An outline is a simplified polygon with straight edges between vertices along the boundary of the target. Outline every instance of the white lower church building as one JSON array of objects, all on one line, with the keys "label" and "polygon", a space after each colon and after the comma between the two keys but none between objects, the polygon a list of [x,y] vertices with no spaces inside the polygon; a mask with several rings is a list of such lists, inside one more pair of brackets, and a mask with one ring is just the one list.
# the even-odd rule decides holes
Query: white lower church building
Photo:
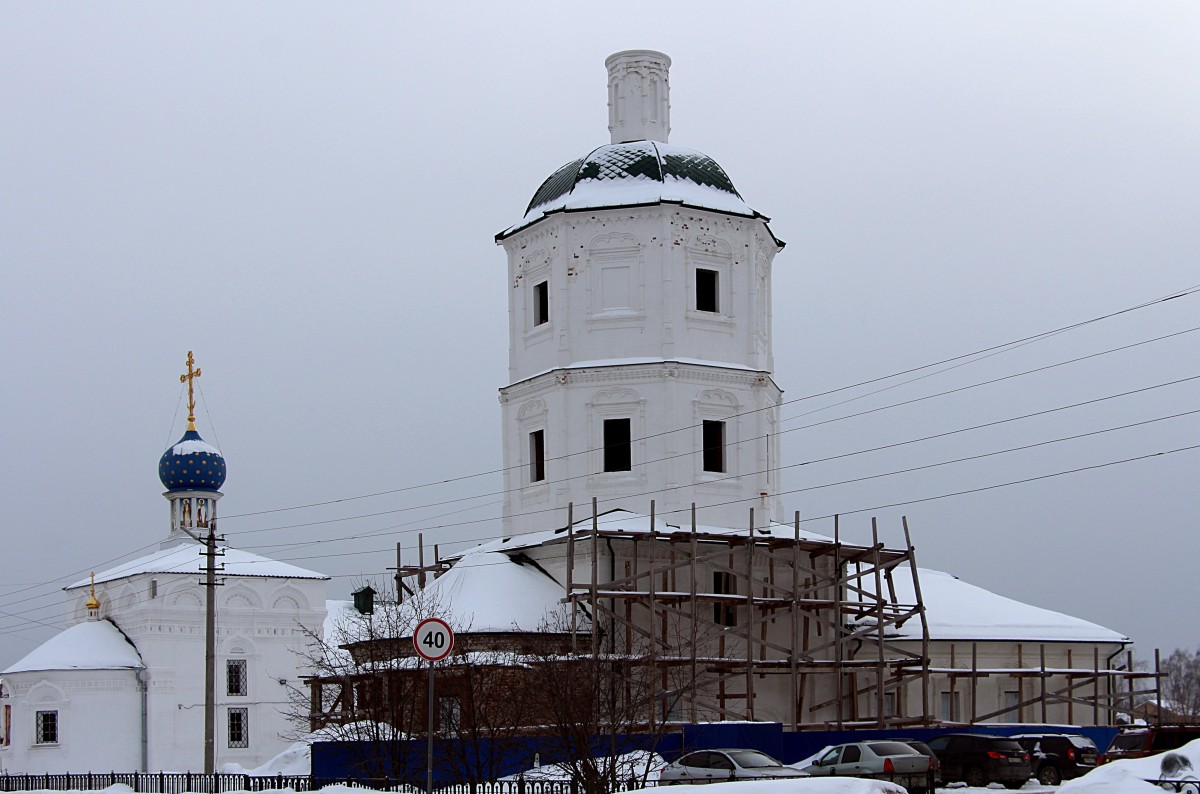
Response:
[{"label": "white lower church building", "polygon": [[[155,551],[65,587],[74,624],[1,672],[0,770],[10,773],[117,771],[203,771],[205,748],[206,589],[201,580],[204,546],[192,537],[214,528],[226,470],[223,456],[199,437],[191,414],[186,433],[160,459],[159,472],[170,508],[170,532]],[[314,635],[319,636],[326,609],[324,575],[229,547],[223,550],[216,597],[216,709],[215,754],[217,763],[255,767],[279,753],[296,731],[288,719],[289,691],[298,684],[303,651]]]}]

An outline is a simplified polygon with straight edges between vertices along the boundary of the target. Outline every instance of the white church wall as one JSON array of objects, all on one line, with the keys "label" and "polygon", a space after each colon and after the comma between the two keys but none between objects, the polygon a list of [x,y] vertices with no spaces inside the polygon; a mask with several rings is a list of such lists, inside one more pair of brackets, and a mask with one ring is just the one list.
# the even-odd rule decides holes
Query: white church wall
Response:
[{"label": "white church wall", "polygon": [[[47,672],[11,673],[5,676],[11,711],[11,736],[9,745],[0,749],[0,768],[11,773],[34,773],[117,769],[131,771],[141,769],[141,698],[134,670],[67,670]],[[53,719],[53,728],[47,721]]]},{"label": "white church wall", "polygon": [[[263,577],[225,577],[225,586],[218,589],[217,731],[216,748],[218,763],[234,762],[251,767],[260,765],[287,747],[297,731],[287,718],[289,686],[299,685],[303,650],[308,645],[309,631],[320,631],[324,618],[324,580]],[[147,666],[150,743],[149,760],[151,770],[198,771],[203,770],[204,690],[204,592],[194,573],[155,573],[95,585],[103,616],[111,619],[133,640]],[[229,695],[225,665],[230,658],[246,660],[246,695]],[[245,709],[248,731],[244,747],[229,737],[230,709]],[[84,769],[70,753],[63,756],[72,769]],[[129,723],[132,732],[138,723]]]},{"label": "white church wall", "polygon": [[[553,215],[503,241],[508,257],[510,296],[510,381],[516,382],[541,372],[583,362],[643,357],[699,359],[769,372],[773,365],[770,349],[770,265],[778,246],[759,220],[667,204],[643,208],[607,209]],[[714,312],[697,310],[697,268],[717,272],[718,295]],[[538,289],[544,282],[549,299],[547,317],[538,317]]]}]

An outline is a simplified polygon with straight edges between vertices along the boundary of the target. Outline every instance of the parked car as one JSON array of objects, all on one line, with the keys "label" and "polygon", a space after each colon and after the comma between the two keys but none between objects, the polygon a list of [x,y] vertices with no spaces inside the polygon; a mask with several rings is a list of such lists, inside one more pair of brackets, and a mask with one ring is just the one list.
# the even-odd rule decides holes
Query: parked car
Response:
[{"label": "parked car", "polygon": [[895,740],[901,742],[909,746],[929,759],[933,775],[933,785],[935,788],[940,786],[942,782],[941,769],[940,761],[930,747],[923,741],[913,739],[902,738]]},{"label": "parked car", "polygon": [[962,733],[958,734],[943,734],[932,739],[927,743],[941,762],[942,777],[944,781],[963,781],[973,787],[984,787],[993,782],[998,782],[1011,789],[1021,788],[1032,775],[1031,756],[1015,740],[991,735]]},{"label": "parked car", "polygon": [[887,740],[846,743],[829,747],[819,753],[815,761],[801,770],[813,776],[845,776],[882,779],[903,785],[910,792],[927,791],[932,789],[934,761],[903,742]]},{"label": "parked car", "polygon": [[1034,775],[1043,785],[1057,785],[1063,781],[1078,777],[1095,768],[1099,762],[1099,749],[1090,738],[1075,734],[1022,734],[1012,736],[1030,755]]},{"label": "parked car", "polygon": [[692,752],[665,766],[659,774],[659,784],[707,783],[733,780],[808,777],[806,773],[784,765],[767,754],[751,749],[717,749]]},{"label": "parked car", "polygon": [[1184,725],[1150,725],[1122,728],[1111,741],[1102,758],[1102,763],[1118,759],[1143,757],[1179,748],[1191,741],[1200,738],[1200,725]]}]

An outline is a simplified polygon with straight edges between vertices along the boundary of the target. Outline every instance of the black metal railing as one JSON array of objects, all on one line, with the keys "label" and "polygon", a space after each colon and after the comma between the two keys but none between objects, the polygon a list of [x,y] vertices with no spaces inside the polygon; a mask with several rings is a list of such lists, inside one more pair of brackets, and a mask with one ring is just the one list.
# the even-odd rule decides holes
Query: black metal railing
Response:
[{"label": "black metal railing", "polygon": [[16,775],[8,774],[0,775],[0,791],[9,792],[39,790],[99,790],[115,785],[126,785],[136,792],[151,794],[185,794],[190,791],[199,794],[218,794],[235,791],[264,791],[288,788],[298,792],[315,791],[313,777],[297,775],[261,777],[242,774],[222,773],[209,774],[188,772],[180,773],[160,772],[156,773],[88,772],[84,773],[49,773]]},{"label": "black metal railing", "polygon": [[[379,791],[424,791],[425,779],[417,781],[404,778],[320,778],[304,775],[253,776],[233,773],[149,773],[80,773],[0,774],[0,792],[99,790],[115,785],[124,785],[141,794],[221,794],[238,791],[259,792],[288,789],[298,792],[313,792],[330,785],[346,785]],[[517,780],[483,782],[435,783],[437,794],[580,794],[581,787],[572,780]],[[655,785],[635,779],[621,779],[613,787],[614,793]]]}]

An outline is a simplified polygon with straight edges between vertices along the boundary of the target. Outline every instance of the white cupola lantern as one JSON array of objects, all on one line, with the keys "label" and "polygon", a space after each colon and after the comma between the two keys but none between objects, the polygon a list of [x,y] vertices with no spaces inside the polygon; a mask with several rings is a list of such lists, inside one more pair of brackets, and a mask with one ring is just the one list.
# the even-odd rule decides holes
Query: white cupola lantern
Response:
[{"label": "white cupola lantern", "polygon": [[667,143],[670,130],[669,115],[670,108],[668,71],[672,61],[664,53],[648,50],[629,50],[616,53],[608,57],[605,62],[608,72],[609,108],[609,128],[612,144],[648,140]]}]

